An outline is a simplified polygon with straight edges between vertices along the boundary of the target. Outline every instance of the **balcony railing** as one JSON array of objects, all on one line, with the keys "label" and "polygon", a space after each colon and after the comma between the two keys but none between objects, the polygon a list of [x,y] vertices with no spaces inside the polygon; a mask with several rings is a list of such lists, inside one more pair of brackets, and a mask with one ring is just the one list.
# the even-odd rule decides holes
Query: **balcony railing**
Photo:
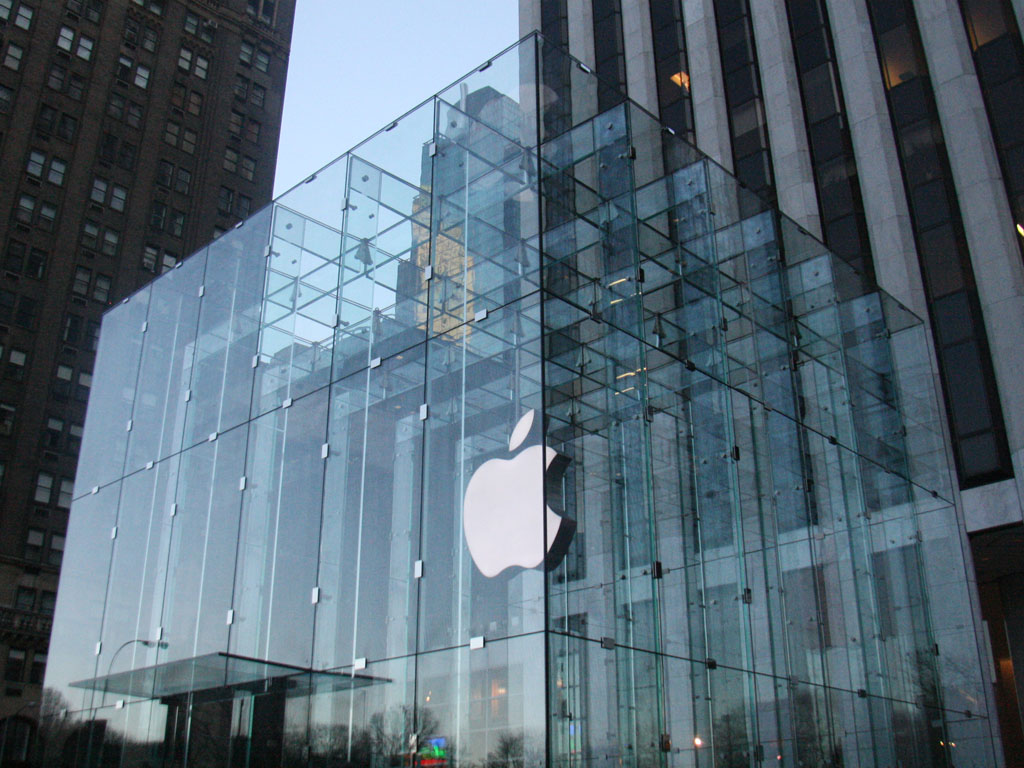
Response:
[{"label": "balcony railing", "polygon": [[0,606],[0,634],[14,634],[24,636],[40,637],[44,638],[49,636],[52,625],[52,615],[43,614],[7,607]]}]

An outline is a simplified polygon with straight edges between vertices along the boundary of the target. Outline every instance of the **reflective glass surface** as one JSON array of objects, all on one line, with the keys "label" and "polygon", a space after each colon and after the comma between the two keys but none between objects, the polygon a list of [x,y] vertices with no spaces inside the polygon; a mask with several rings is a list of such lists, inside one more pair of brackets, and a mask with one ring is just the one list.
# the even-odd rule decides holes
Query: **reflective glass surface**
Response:
[{"label": "reflective glass surface", "polygon": [[988,765],[995,759],[977,621],[921,322],[759,197],[624,98],[604,111],[591,75],[533,35],[406,115],[107,315],[85,439],[94,448],[76,490],[46,685],[40,756],[47,765],[301,766],[479,766]]}]

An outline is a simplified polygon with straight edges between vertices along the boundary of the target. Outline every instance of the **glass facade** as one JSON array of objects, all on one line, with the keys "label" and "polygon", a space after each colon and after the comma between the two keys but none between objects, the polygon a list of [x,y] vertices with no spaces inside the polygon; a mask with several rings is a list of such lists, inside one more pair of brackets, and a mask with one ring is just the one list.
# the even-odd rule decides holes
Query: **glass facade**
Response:
[{"label": "glass facade", "polygon": [[[984,660],[921,322],[629,100],[599,112],[595,78],[533,35],[397,121],[105,315],[46,678],[39,760],[52,766],[510,766],[987,765],[996,762]],[[573,106],[548,84],[561,74],[572,78]]]}]

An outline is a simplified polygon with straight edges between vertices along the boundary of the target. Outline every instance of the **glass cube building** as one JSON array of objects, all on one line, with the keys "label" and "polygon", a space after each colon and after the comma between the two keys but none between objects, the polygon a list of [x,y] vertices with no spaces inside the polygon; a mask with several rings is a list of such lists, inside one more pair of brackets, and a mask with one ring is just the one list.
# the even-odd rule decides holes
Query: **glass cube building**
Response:
[{"label": "glass cube building", "polygon": [[599,112],[599,83],[585,67],[532,35],[380,132],[106,314],[77,481],[44,695],[39,760],[53,766],[797,766],[976,766],[997,764],[988,665],[922,322],[625,97]]}]

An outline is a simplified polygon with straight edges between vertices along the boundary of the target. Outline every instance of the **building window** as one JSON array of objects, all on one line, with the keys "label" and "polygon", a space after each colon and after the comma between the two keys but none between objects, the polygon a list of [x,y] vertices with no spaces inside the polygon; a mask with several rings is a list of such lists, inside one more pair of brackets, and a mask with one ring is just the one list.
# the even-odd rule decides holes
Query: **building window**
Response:
[{"label": "building window", "polygon": [[28,296],[23,295],[19,297],[16,313],[13,319],[16,326],[31,330],[34,326],[37,304],[36,300]]},{"label": "building window", "polygon": [[87,402],[88,399],[92,381],[92,374],[87,372],[79,372],[78,379],[78,384],[76,390],[76,398],[81,402]]},{"label": "building window", "polygon": [[51,66],[47,79],[47,86],[58,92],[63,92],[67,80],[68,70],[64,67],[54,62]]},{"label": "building window", "polygon": [[255,46],[247,41],[242,41],[240,50],[239,59],[240,63],[247,65],[251,65],[255,54]]},{"label": "building window", "polygon": [[106,303],[109,299],[111,284],[111,279],[108,275],[97,274],[93,288],[93,298],[94,300]]},{"label": "building window", "polygon": [[247,156],[242,159],[240,175],[244,178],[251,181],[254,178],[256,166],[256,159]]},{"label": "building window", "polygon": [[71,384],[73,377],[73,367],[62,364],[57,366],[55,376],[54,393],[60,398],[66,398],[70,392]]},{"label": "building window", "polygon": [[126,45],[133,45],[141,46],[145,51],[153,52],[156,50],[158,42],[158,34],[155,29],[129,16],[126,18],[123,39]]},{"label": "building window", "polygon": [[65,92],[72,99],[80,101],[83,97],[85,89],[85,80],[78,75],[72,73],[69,77],[67,86]]},{"label": "building window", "polygon": [[[39,651],[34,652],[29,674],[29,682],[35,684],[42,684],[44,679],[47,657],[46,653]],[[49,612],[52,613],[52,608]]]},{"label": "building window", "polygon": [[158,201],[153,201],[151,205],[149,224],[150,228],[157,230],[163,230],[166,224],[167,218],[167,207],[165,203]]},{"label": "building window", "polygon": [[164,5],[163,0],[132,0],[135,4],[157,15],[162,15]]},{"label": "building window", "polygon": [[103,8],[103,4],[102,0],[68,0],[67,5],[68,10],[81,16],[94,23],[99,23]]},{"label": "building window", "polygon": [[62,26],[59,31],[56,45],[59,49],[67,52],[71,52],[73,48],[75,33],[73,28],[66,26]]},{"label": "building window", "polygon": [[230,133],[236,136],[241,136],[244,123],[244,115],[235,111],[231,111],[229,118],[229,123],[228,128]]},{"label": "building window", "polygon": [[135,72],[135,76],[133,81],[136,86],[142,89],[147,89],[150,76],[150,69],[142,65],[138,65]]},{"label": "building window", "polygon": [[[73,424],[69,427],[66,445],[68,453],[73,455],[77,455],[79,451],[83,432],[83,425],[79,424]],[[90,332],[95,325],[95,333],[88,333],[86,337],[98,339],[99,324],[90,321],[87,327]],[[97,350],[94,342],[93,345],[86,347],[93,351]]]},{"label": "building window", "polygon": [[63,51],[70,53],[74,50],[76,55],[84,61],[88,61],[92,56],[92,50],[96,41],[86,35],[78,35],[78,45],[75,44],[76,32],[70,27],[61,27],[57,34],[57,48]]},{"label": "building window", "polygon": [[180,147],[183,151],[189,154],[194,154],[197,142],[197,136],[196,132],[187,128],[183,130]]},{"label": "building window", "polygon": [[265,104],[266,92],[266,88],[258,84],[253,84],[251,99],[251,103],[258,108],[263,108]]},{"label": "building window", "polygon": [[36,207],[37,200],[34,196],[27,194],[20,195],[16,209],[16,217],[18,221],[28,224],[32,223]]},{"label": "building window", "polygon": [[[87,296],[91,282],[91,272],[88,268],[80,266],[76,268],[72,286],[72,291],[75,295],[82,296]],[[93,223],[87,221],[86,227]]]},{"label": "building window", "polygon": [[173,210],[170,215],[168,231],[173,237],[179,238],[183,236],[185,224],[185,213],[178,210]]},{"label": "building window", "polygon": [[99,177],[94,178],[90,194],[90,199],[94,202],[102,204],[105,203],[108,187],[109,186],[108,181]]},{"label": "building window", "polygon": [[47,178],[49,182],[62,187],[67,168],[66,162],[59,158],[53,158],[50,163],[50,167]]},{"label": "building window", "polygon": [[37,561],[41,560],[43,546],[45,539],[45,531],[35,528],[29,528],[26,537],[25,557],[30,560]]},{"label": "building window", "polygon": [[35,609],[36,591],[30,587],[18,586],[16,591],[15,604],[15,608],[24,611],[31,611]]},{"label": "building window", "polygon": [[166,124],[163,136],[164,142],[172,146],[177,146],[180,137],[181,127],[177,122],[170,121]]},{"label": "building window", "polygon": [[276,0],[247,0],[247,12],[252,16],[262,23],[268,25],[273,25],[275,19],[276,5]]},{"label": "building window", "polygon": [[111,209],[120,212],[124,212],[127,203],[128,189],[120,185],[114,184],[111,189],[109,204]]},{"label": "building window", "polygon": [[73,141],[75,132],[77,127],[77,119],[70,115],[62,112],[57,123],[56,131],[58,138],[69,143]]},{"label": "building window", "polygon": [[223,169],[233,173],[237,171],[238,163],[240,155],[239,155],[238,151],[230,147],[225,149],[225,154],[223,164]]},{"label": "building window", "polygon": [[234,191],[228,187],[222,186],[220,189],[218,197],[218,211],[223,214],[229,215],[233,212],[234,196]]},{"label": "building window", "polygon": [[13,0],[0,0],[0,20],[8,21],[13,8]]},{"label": "building window", "polygon": [[22,273],[26,276],[35,279],[41,279],[45,276],[47,259],[47,253],[41,249],[34,247],[31,248]]},{"label": "building window", "polygon": [[27,364],[27,352],[17,349],[12,349],[9,354],[7,373],[6,371],[7,378],[18,381],[23,380],[25,375],[25,371]]},{"label": "building window", "polygon": [[20,682],[24,679],[26,659],[26,651],[21,649],[9,648],[5,669],[5,680],[9,682]]},{"label": "building window", "polygon": [[5,86],[0,85],[0,114],[6,113],[10,111],[12,107],[14,94],[12,89]]},{"label": "building window", "polygon": [[33,496],[33,500],[38,503],[49,504],[52,494],[55,479],[53,475],[49,473],[40,471],[37,475],[37,479]]},{"label": "building window", "polygon": [[247,218],[251,213],[252,199],[244,195],[238,195],[237,206],[236,208],[238,217],[243,219]]},{"label": "building window", "polygon": [[193,54],[192,50],[186,47],[182,47],[179,53],[178,64],[178,68],[187,72],[191,70],[192,64]]},{"label": "building window", "polygon": [[39,212],[38,223],[45,228],[50,228],[54,224],[57,217],[57,206],[53,203],[44,201],[40,203]]},{"label": "building window", "polygon": [[24,48],[13,43],[9,43],[7,49],[3,62],[4,66],[17,72],[20,68],[24,53]]},{"label": "building window", "polygon": [[48,561],[50,565],[59,566],[62,562],[65,545],[65,536],[58,534],[51,534],[50,541],[50,545],[48,555]]},{"label": "building window", "polygon": [[33,8],[23,4],[19,8],[15,20],[15,26],[28,31],[30,29],[33,16]]},{"label": "building window", "polygon": [[187,196],[189,194],[192,175],[188,169],[179,166],[176,171],[174,187],[176,191]]},{"label": "building window", "polygon": [[100,226],[97,222],[90,220],[86,220],[83,224],[83,228],[80,241],[83,246],[93,249],[97,249],[99,244]]},{"label": "building window", "polygon": [[77,344],[80,338],[83,322],[81,317],[71,313],[65,315],[62,333],[62,340],[69,344]]},{"label": "building window", "polygon": [[137,128],[141,125],[143,114],[143,109],[141,105],[133,101],[128,100],[125,107],[124,118],[124,122],[130,126]]},{"label": "building window", "polygon": [[45,614],[52,615],[55,609],[56,597],[56,593],[52,591],[43,590],[40,595],[39,612]]},{"label": "building window", "polygon": [[15,406],[5,403],[0,403],[0,435],[7,436],[12,435],[16,410]]},{"label": "building window", "polygon": [[26,168],[26,172],[31,176],[36,178],[40,178],[44,167],[46,158],[44,153],[34,150],[30,154]]},{"label": "building window", "polygon": [[201,113],[203,101],[203,95],[197,91],[190,91],[188,95],[187,110],[191,115],[199,116]]},{"label": "building window", "polygon": [[262,49],[257,49],[254,57],[253,66],[258,70],[265,73],[268,72],[270,63],[270,54],[266,51]]},{"label": "building window", "polygon": [[[70,508],[71,503],[73,496],[74,484],[74,480],[69,478],[61,478],[58,494],[57,506],[64,509]],[[53,549],[53,540],[51,537],[51,552]]]},{"label": "building window", "polygon": [[143,249],[142,268],[147,271],[156,272],[160,249],[156,246],[150,244],[146,244]]},{"label": "building window", "polygon": [[165,160],[160,160],[158,164],[156,182],[157,185],[169,188],[171,186],[174,167],[173,163]]},{"label": "building window", "polygon": [[245,129],[245,138],[250,142],[254,143],[254,144],[259,142],[261,127],[260,123],[250,118],[246,123]]},{"label": "building window", "polygon": [[[48,417],[46,427],[43,438],[45,447],[52,449],[59,448],[64,428],[64,421],[55,417]],[[70,317],[76,317],[80,324],[81,319],[76,316],[67,316]]]},{"label": "building window", "polygon": [[236,74],[235,81],[233,89],[236,97],[243,101],[248,99],[250,83],[249,79],[240,74]]}]

